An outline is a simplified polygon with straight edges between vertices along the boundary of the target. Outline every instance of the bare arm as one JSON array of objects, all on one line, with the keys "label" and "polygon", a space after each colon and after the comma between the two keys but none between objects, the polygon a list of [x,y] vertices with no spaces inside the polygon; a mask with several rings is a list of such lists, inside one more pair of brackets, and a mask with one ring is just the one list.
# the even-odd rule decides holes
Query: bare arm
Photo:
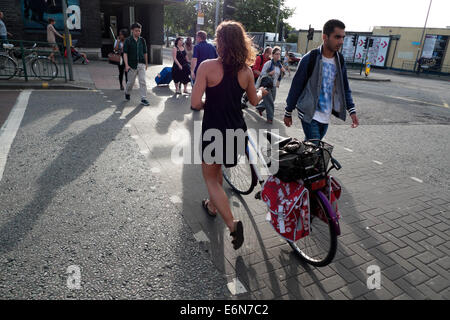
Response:
[{"label": "bare arm", "polygon": [[148,53],[145,53],[144,56],[146,68],[147,71],[148,65]]},{"label": "bare arm", "polygon": [[191,105],[194,109],[199,110],[203,109],[204,105],[202,98],[207,86],[207,74],[208,64],[206,63],[202,63],[198,69],[197,72],[197,76],[196,81],[194,87],[192,91],[191,101]]},{"label": "bare arm", "polygon": [[192,79],[195,79],[195,73],[194,73],[197,63],[197,58],[192,58],[191,63],[191,75]]},{"label": "bare arm", "polygon": [[125,65],[125,71],[128,72],[130,68],[128,64],[128,54],[126,53],[123,54],[123,58]]}]

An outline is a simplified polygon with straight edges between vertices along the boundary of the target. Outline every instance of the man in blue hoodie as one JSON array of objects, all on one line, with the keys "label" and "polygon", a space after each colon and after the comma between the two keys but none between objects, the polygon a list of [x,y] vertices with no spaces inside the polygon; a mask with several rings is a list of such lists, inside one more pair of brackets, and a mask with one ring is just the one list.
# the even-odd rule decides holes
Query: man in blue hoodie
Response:
[{"label": "man in blue hoodie", "polygon": [[358,127],[359,122],[348,81],[346,68],[343,56],[338,52],[343,45],[345,34],[345,24],[338,20],[330,20],[323,26],[323,42],[322,46],[311,51],[303,57],[293,79],[287,100],[284,121],[289,128],[292,124],[292,111],[296,108],[301,121],[306,140],[317,139],[321,140],[326,135],[331,114],[345,121],[347,111],[352,118],[352,128]]}]

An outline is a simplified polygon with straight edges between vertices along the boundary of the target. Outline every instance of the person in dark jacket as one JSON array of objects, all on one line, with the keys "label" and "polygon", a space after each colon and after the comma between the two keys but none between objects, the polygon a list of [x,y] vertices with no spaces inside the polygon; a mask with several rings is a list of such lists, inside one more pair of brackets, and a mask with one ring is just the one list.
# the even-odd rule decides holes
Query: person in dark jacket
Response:
[{"label": "person in dark jacket", "polygon": [[343,44],[345,35],[345,24],[338,20],[330,20],[324,24],[323,33],[323,42],[322,46],[311,51],[303,57],[295,75],[288,95],[284,121],[289,128],[292,124],[292,111],[296,108],[301,121],[306,140],[315,139],[321,140],[326,134],[331,115],[332,114],[344,121],[346,120],[346,112],[350,114],[352,121],[352,128],[359,127],[359,122],[348,81],[346,67],[342,56],[339,51]]}]

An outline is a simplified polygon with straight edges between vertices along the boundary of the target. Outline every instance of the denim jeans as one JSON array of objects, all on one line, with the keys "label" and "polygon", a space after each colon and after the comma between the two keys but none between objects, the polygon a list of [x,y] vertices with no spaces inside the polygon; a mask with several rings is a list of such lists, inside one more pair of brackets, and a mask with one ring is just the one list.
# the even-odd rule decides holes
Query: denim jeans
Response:
[{"label": "denim jeans", "polygon": [[274,104],[276,97],[277,89],[278,88],[274,87],[270,89],[269,88],[269,93],[264,97],[262,101],[256,108],[259,110],[263,111],[265,110],[267,114],[267,120],[273,121],[274,115]]},{"label": "denim jeans", "polygon": [[315,120],[312,120],[311,123],[307,123],[302,120],[302,125],[305,136],[305,140],[309,140],[314,139],[322,140],[326,133],[328,128],[328,124],[324,124],[319,122]]}]

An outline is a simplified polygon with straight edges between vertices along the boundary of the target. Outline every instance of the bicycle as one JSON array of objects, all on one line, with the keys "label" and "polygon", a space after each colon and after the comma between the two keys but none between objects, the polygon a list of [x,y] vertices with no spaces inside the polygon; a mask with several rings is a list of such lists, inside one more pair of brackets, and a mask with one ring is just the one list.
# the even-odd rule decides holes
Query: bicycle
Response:
[{"label": "bicycle", "polygon": [[[334,259],[337,249],[337,237],[341,234],[337,210],[331,205],[331,183],[335,181],[328,173],[333,169],[339,170],[342,168],[338,161],[331,156],[332,146],[321,141],[317,141],[319,147],[325,155],[324,164],[326,170],[303,179],[304,185],[309,192],[310,206],[310,226],[309,235],[294,242],[289,240],[285,239],[300,259],[311,265],[318,267],[326,266]],[[242,195],[250,195],[258,183],[263,187],[265,180],[258,167],[255,160],[259,160],[264,168],[269,172],[270,162],[266,161],[264,155],[249,133],[248,138],[248,143],[245,155],[245,159],[239,159],[237,166],[230,168],[223,167],[223,177],[235,192]],[[269,142],[278,141],[271,146],[280,149],[292,140],[292,138],[285,138],[266,131],[265,136]],[[261,190],[255,194],[255,199],[262,200]],[[332,167],[328,168],[330,160]]]},{"label": "bicycle", "polygon": [[7,52],[0,52],[0,80],[9,80],[18,74],[19,76],[23,76],[24,68],[19,65],[19,61],[15,57],[15,55],[25,60],[25,64],[31,67],[34,76],[42,80],[46,80],[47,81],[52,80],[58,76],[58,69],[57,64],[47,57],[45,56],[39,56],[36,49],[37,45],[36,43],[30,48],[26,50],[31,50],[30,54],[23,56],[15,49],[13,44],[3,44],[3,47]]}]

